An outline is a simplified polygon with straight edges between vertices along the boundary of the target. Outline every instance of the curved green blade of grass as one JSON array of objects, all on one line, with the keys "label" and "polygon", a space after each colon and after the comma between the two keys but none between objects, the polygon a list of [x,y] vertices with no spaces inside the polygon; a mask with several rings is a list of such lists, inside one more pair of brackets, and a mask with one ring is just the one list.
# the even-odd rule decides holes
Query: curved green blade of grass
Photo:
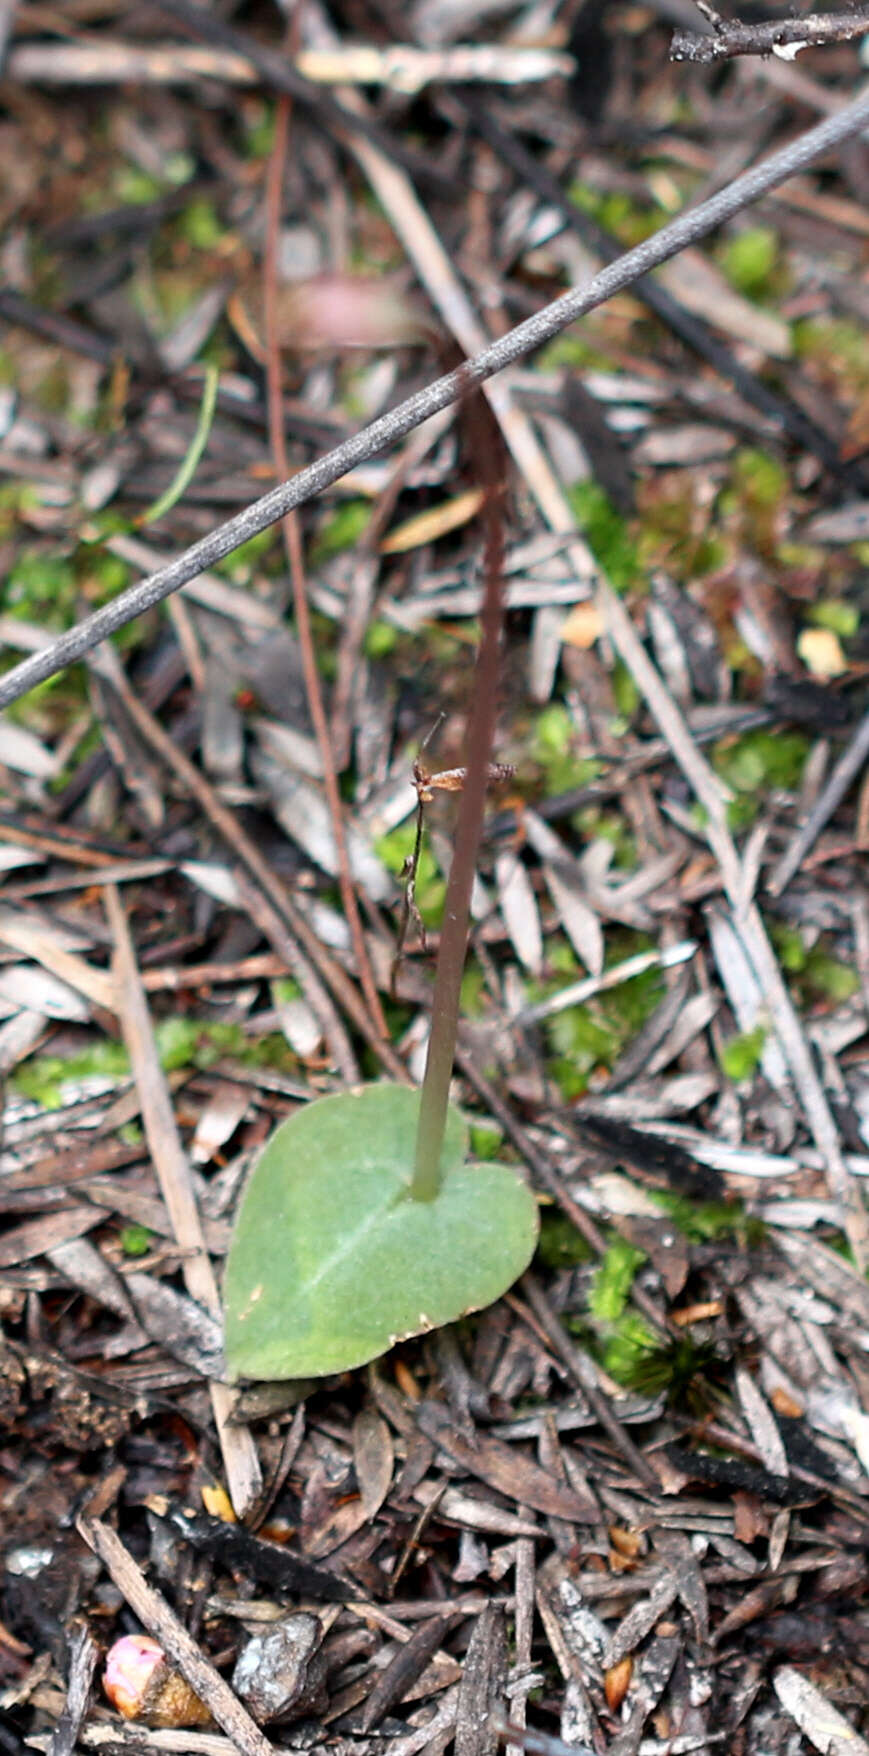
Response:
[{"label": "curved green blade of grass", "polygon": [[205,369],[202,400],[196,429],[187,452],[174,478],[161,496],[139,516],[136,522],[139,527],[155,522],[173,507],[182,496],[191,482],[207,444],[215,412],[219,385],[219,367],[210,363]]}]

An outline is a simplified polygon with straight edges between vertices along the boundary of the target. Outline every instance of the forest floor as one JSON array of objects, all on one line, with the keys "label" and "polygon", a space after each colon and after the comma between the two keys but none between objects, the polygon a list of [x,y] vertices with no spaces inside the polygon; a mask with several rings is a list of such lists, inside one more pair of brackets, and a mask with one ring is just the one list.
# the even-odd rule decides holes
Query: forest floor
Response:
[{"label": "forest floor", "polygon": [[[413,771],[460,765],[481,604],[478,476],[451,408],[219,562],[7,708],[0,723],[0,1756],[124,1750],[259,1755],[270,1746],[361,1756],[493,1756],[497,1748],[619,1756],[869,1751],[869,1226],[869,786],[865,774],[869,656],[869,144],[856,138],[491,382],[510,461],[503,515],[507,620],[496,759],[465,982],[455,1090],[477,1154],[519,1165],[540,1200],[541,1238],[530,1272],[496,1305],[335,1378],[224,1388],[219,1290],[240,1185],[275,1124],[312,1098],[388,1074],[420,1079],[456,799],[435,788],[401,958],[402,875],[415,838]],[[309,0],[285,41],[279,8],[24,1],[14,13],[0,79],[0,665],[5,673],[442,371],[448,349],[472,353],[849,100],[861,77],[857,44],[702,66],[669,59],[675,6]],[[124,1724],[98,1684],[112,1640],[145,1627],[211,1710],[211,1723]],[[361,926],[350,934],[293,578],[300,562]]]}]

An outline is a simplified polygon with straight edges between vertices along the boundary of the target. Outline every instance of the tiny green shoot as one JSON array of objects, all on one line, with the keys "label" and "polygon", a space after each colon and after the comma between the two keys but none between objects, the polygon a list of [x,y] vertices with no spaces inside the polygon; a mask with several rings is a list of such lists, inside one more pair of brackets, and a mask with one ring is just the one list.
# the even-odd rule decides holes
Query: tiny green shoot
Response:
[{"label": "tiny green shoot", "polygon": [[164,492],[138,519],[138,524],[143,526],[155,522],[171,509],[182,496],[193,477],[207,445],[216,407],[219,384],[219,369],[210,363],[205,369],[202,400],[196,428],[188,450],[174,478]]}]

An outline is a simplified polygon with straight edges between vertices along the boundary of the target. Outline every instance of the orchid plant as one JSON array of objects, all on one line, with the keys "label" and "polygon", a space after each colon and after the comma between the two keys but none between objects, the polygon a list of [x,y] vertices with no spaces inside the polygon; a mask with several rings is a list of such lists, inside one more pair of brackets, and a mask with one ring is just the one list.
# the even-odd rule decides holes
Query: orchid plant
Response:
[{"label": "orchid plant", "polygon": [[[449,786],[461,793],[454,849],[437,958],[427,1062],[421,1091],[386,1081],[317,1099],[282,1123],[266,1145],[243,1194],[229,1253],[224,1284],[227,1365],[230,1378],[285,1379],[330,1374],[364,1364],[406,1338],[445,1324],[496,1300],[529,1265],[539,1226],[534,1196],[516,1169],[502,1162],[471,1163],[468,1125],[449,1099],[460,1010],[460,992],[469,936],[471,893],[492,767],[502,626],[502,479],[499,436],[480,393],[470,390],[463,405],[476,413],[475,457],[485,478],[484,606],[464,769],[447,771]],[[418,840],[421,833],[423,802],[437,780],[417,769]]]}]

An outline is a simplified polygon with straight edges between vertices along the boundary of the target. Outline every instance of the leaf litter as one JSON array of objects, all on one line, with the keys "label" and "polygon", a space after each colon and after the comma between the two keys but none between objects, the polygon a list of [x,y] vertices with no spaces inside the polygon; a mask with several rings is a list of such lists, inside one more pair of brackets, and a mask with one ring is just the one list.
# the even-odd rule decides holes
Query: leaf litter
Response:
[{"label": "leaf litter", "polygon": [[[414,898],[429,941],[405,946],[392,994],[415,761],[441,715],[428,766],[458,770],[481,591],[472,478],[449,411],[306,506],[302,519],[315,650],[327,704],[365,951],[389,1029],[377,1034],[338,897],[341,868],[280,543],[265,531],[87,659],[5,710],[0,751],[0,1072],[4,1094],[0,1212],[0,1748],[7,1751],[316,1749],[347,1756],[512,1749],[636,1752],[863,1748],[869,1663],[865,1575],[869,1449],[864,1181],[869,1169],[866,719],[864,211],[859,142],[588,316],[490,389],[513,459],[505,526],[508,626],[496,759],[504,769],[481,862],[455,1091],[476,1136],[491,1122],[539,1196],[543,1232],[532,1272],[498,1305],[337,1379],[226,1389],[217,1288],[240,1189],[272,1126],[308,1100],[387,1071],[407,1080],[424,1033],[455,801],[432,798]],[[716,71],[668,63],[669,28],[649,12],[469,8],[416,6],[393,33],[389,9],[306,8],[298,73],[271,20],[223,23],[178,4],[131,28],[120,10],[57,27],[19,7],[6,48],[1,520],[4,671],[258,497],[275,473],[255,319],[262,302],[265,185],[278,89],[296,92],[277,233],[288,475],[441,369],[421,330],[438,322],[472,352],[701,194],[734,137],[789,139],[798,109],[846,100],[859,66],[848,44]],[[212,1713],[213,1731],[123,1725],[94,1682],[115,1636],[150,1632]],[[300,349],[286,313],[353,299],[362,267],[366,347]],[[348,53],[368,36],[364,100]],[[482,105],[462,80],[489,80]]]}]

